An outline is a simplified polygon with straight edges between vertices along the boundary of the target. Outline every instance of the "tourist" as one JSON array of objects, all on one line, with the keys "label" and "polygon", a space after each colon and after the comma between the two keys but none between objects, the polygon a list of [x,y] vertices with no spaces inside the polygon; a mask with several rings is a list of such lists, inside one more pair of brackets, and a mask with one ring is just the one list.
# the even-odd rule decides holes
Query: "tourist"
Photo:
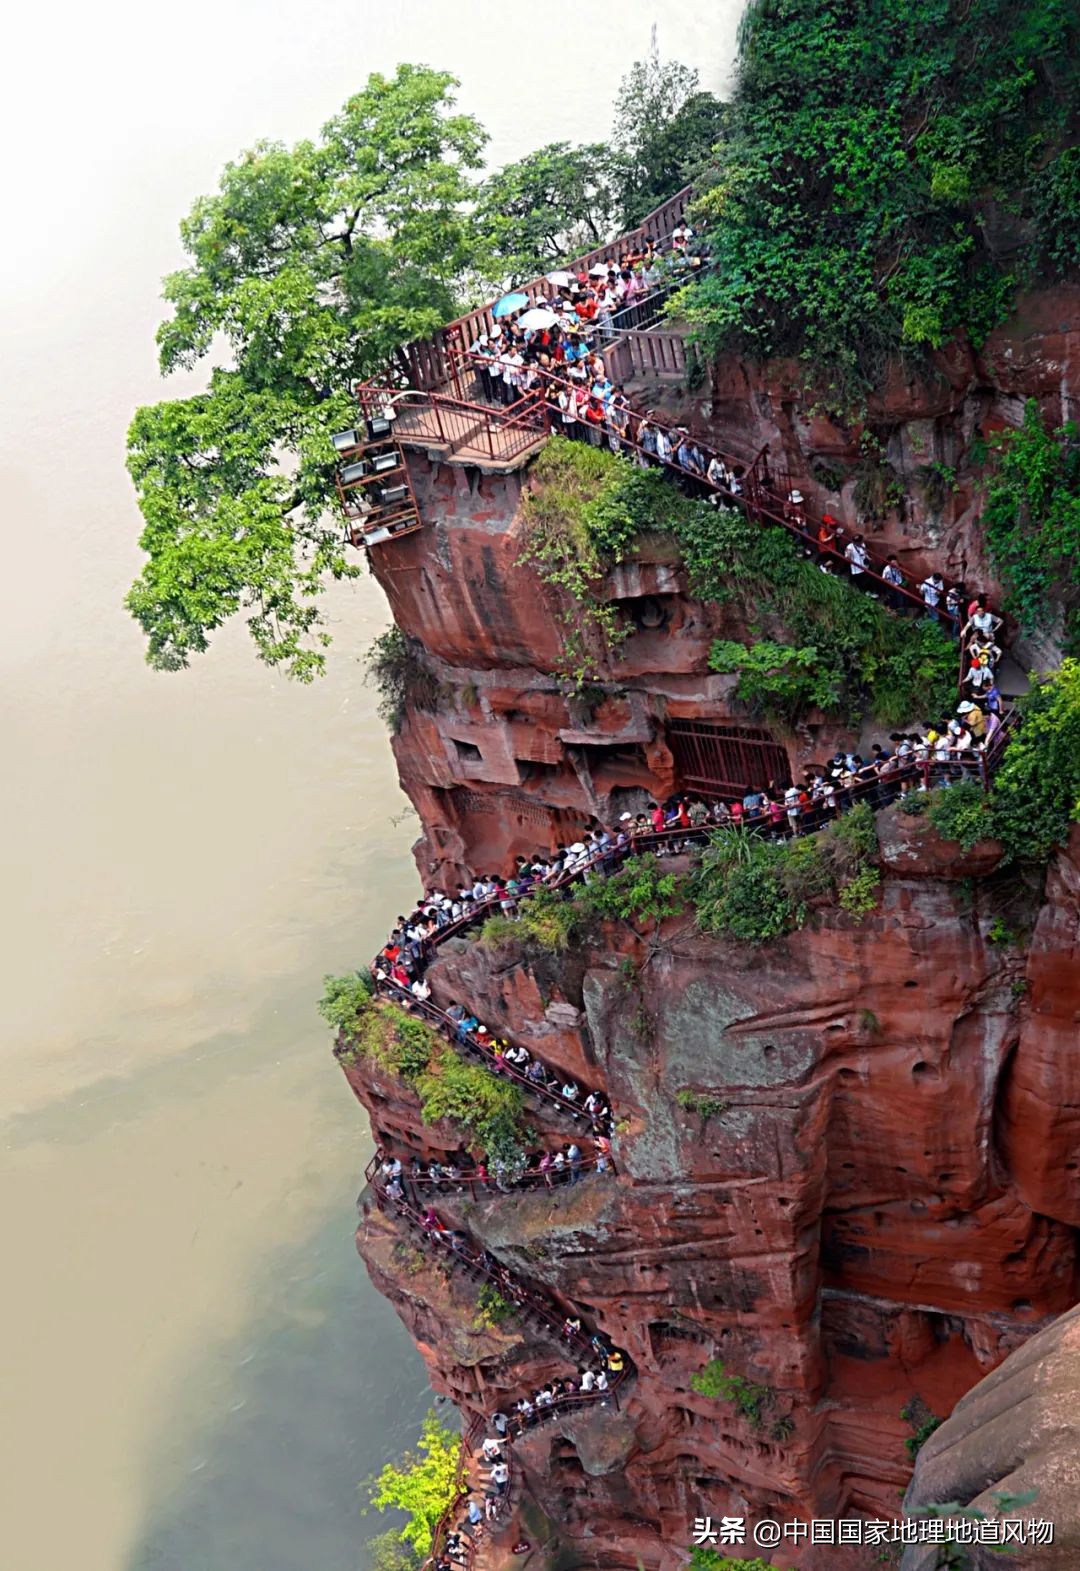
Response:
[{"label": "tourist", "polygon": [[901,612],[906,609],[907,602],[906,597],[902,591],[905,583],[904,575],[899,565],[898,558],[894,555],[889,557],[887,562],[882,572],[882,578],[887,586],[887,602],[894,611]]},{"label": "tourist", "polygon": [[923,600],[925,609],[925,619],[935,622],[940,622],[939,608],[944,588],[944,582],[940,574],[932,571],[918,587]]},{"label": "tourist", "polygon": [[868,549],[863,535],[858,534],[848,544],[843,554],[849,563],[851,584],[860,589],[870,589],[870,581],[867,576],[870,566]]}]

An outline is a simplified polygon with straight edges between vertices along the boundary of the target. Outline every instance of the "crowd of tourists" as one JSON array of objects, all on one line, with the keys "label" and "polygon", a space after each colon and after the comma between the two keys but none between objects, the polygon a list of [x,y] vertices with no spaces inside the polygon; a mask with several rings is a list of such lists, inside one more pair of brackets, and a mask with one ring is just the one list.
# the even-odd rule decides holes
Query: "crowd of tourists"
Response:
[{"label": "crowd of tourists", "polygon": [[490,1168],[484,1156],[477,1158],[466,1152],[451,1153],[442,1161],[434,1159],[425,1162],[415,1155],[406,1167],[399,1157],[385,1156],[380,1165],[383,1191],[394,1203],[406,1199],[416,1208],[429,1196],[519,1189],[550,1189],[576,1185],[588,1170],[603,1175],[612,1171],[611,1140],[606,1135],[595,1135],[591,1155],[586,1156],[575,1139],[552,1149],[527,1154],[523,1171],[510,1173],[495,1163]]}]

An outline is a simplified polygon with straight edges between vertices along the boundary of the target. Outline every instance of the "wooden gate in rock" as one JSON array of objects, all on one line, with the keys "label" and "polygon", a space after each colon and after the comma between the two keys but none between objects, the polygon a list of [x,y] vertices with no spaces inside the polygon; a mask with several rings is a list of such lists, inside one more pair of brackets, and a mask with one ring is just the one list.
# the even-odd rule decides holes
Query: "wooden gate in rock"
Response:
[{"label": "wooden gate in rock", "polygon": [[741,799],[748,789],[765,790],[774,782],[782,786],[790,782],[790,765],[786,751],[766,730],[742,725],[723,725],[699,721],[673,720],[667,726],[667,741],[673,755],[680,785],[683,790],[704,795]]}]

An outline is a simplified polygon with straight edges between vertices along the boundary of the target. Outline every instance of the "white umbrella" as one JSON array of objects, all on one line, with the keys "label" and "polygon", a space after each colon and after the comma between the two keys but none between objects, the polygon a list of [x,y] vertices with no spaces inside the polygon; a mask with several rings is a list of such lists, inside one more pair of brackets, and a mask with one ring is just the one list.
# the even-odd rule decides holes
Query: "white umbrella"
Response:
[{"label": "white umbrella", "polygon": [[523,314],[518,320],[518,324],[524,331],[531,331],[545,329],[555,325],[559,318],[554,311],[544,307],[534,307]]},{"label": "white umbrella", "polygon": [[546,275],[547,281],[558,287],[565,287],[571,285],[574,281],[574,275],[565,270],[556,270]]},{"label": "white umbrella", "polygon": [[606,276],[609,271],[609,264],[599,262],[590,267],[590,276],[595,277]]}]

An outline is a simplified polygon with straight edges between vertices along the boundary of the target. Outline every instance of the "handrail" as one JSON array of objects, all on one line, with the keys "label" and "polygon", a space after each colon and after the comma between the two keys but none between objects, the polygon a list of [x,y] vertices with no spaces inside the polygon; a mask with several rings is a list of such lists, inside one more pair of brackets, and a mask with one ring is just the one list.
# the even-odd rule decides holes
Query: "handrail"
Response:
[{"label": "handrail", "polygon": [[[762,481],[756,466],[768,457],[767,443],[749,463],[710,443],[693,439],[707,460],[715,456],[729,467],[734,463],[741,468],[748,488],[734,492],[709,480],[706,474],[693,471],[680,464],[674,456],[678,443],[672,442],[673,451],[671,459],[661,460],[628,435],[619,437],[620,446],[631,448],[652,466],[670,468],[742,509],[759,521],[765,519],[780,526],[819,556],[829,556],[842,568],[850,565],[839,552],[824,550],[809,530],[810,520],[806,519],[806,530],[785,514],[790,502]],[[902,585],[891,585],[872,563],[880,561],[880,555],[866,549],[871,566],[858,576],[872,580],[884,593],[889,604],[893,594],[899,595],[926,616],[928,608],[919,593]],[[632,409],[629,414],[639,427],[644,422],[670,436],[681,434],[682,428]],[[538,376],[560,389],[573,390],[573,382],[538,367]],[[946,625],[951,622],[958,627],[961,619],[952,617],[942,605],[938,608],[938,617]],[[856,581],[852,587],[863,587]]]},{"label": "handrail", "polygon": [[[484,1179],[471,1171],[460,1172],[454,1177],[445,1176],[415,1175],[403,1167],[401,1182],[405,1192],[425,1192],[432,1196],[444,1194],[449,1189],[462,1193],[467,1191],[474,1198],[517,1191],[569,1187],[575,1182],[574,1175],[595,1171],[603,1158],[608,1169],[614,1174],[615,1165],[610,1153],[601,1153],[595,1149],[590,1156],[582,1155],[576,1164],[566,1163],[559,1167],[542,1170],[538,1167],[530,1169],[508,1184],[491,1175]],[[372,1184],[388,1159],[386,1148],[379,1146],[365,1168],[365,1180]]]},{"label": "handrail", "polygon": [[471,1273],[481,1277],[499,1292],[517,1313],[531,1315],[551,1334],[584,1352],[592,1347],[590,1340],[581,1331],[568,1335],[564,1334],[565,1317],[554,1310],[542,1296],[524,1284],[485,1249],[477,1247],[462,1228],[448,1228],[432,1210],[437,1226],[426,1226],[423,1215],[406,1199],[390,1200],[377,1173],[370,1186],[378,1209],[386,1213],[393,1206],[393,1214],[401,1217],[435,1247],[446,1249],[451,1264],[457,1264]]},{"label": "handrail", "polygon": [[[398,997],[413,1013],[418,1013],[446,1034],[448,1038],[482,1060],[494,1072],[507,1077],[528,1091],[549,1101],[577,1122],[584,1120],[596,1124],[581,1102],[566,1097],[552,1086],[542,1081],[529,1078],[528,1074],[495,1055],[472,1031],[462,1035],[453,1019],[444,1011],[427,1000],[417,999],[409,990],[389,977],[379,983],[380,989],[392,997]],[[468,917],[449,925],[425,942],[433,947],[485,918],[500,901],[495,899],[478,903]],[[542,1063],[546,1076],[554,1073],[535,1054],[531,1054],[532,1061]],[[585,1090],[583,1100],[591,1093]]]}]

